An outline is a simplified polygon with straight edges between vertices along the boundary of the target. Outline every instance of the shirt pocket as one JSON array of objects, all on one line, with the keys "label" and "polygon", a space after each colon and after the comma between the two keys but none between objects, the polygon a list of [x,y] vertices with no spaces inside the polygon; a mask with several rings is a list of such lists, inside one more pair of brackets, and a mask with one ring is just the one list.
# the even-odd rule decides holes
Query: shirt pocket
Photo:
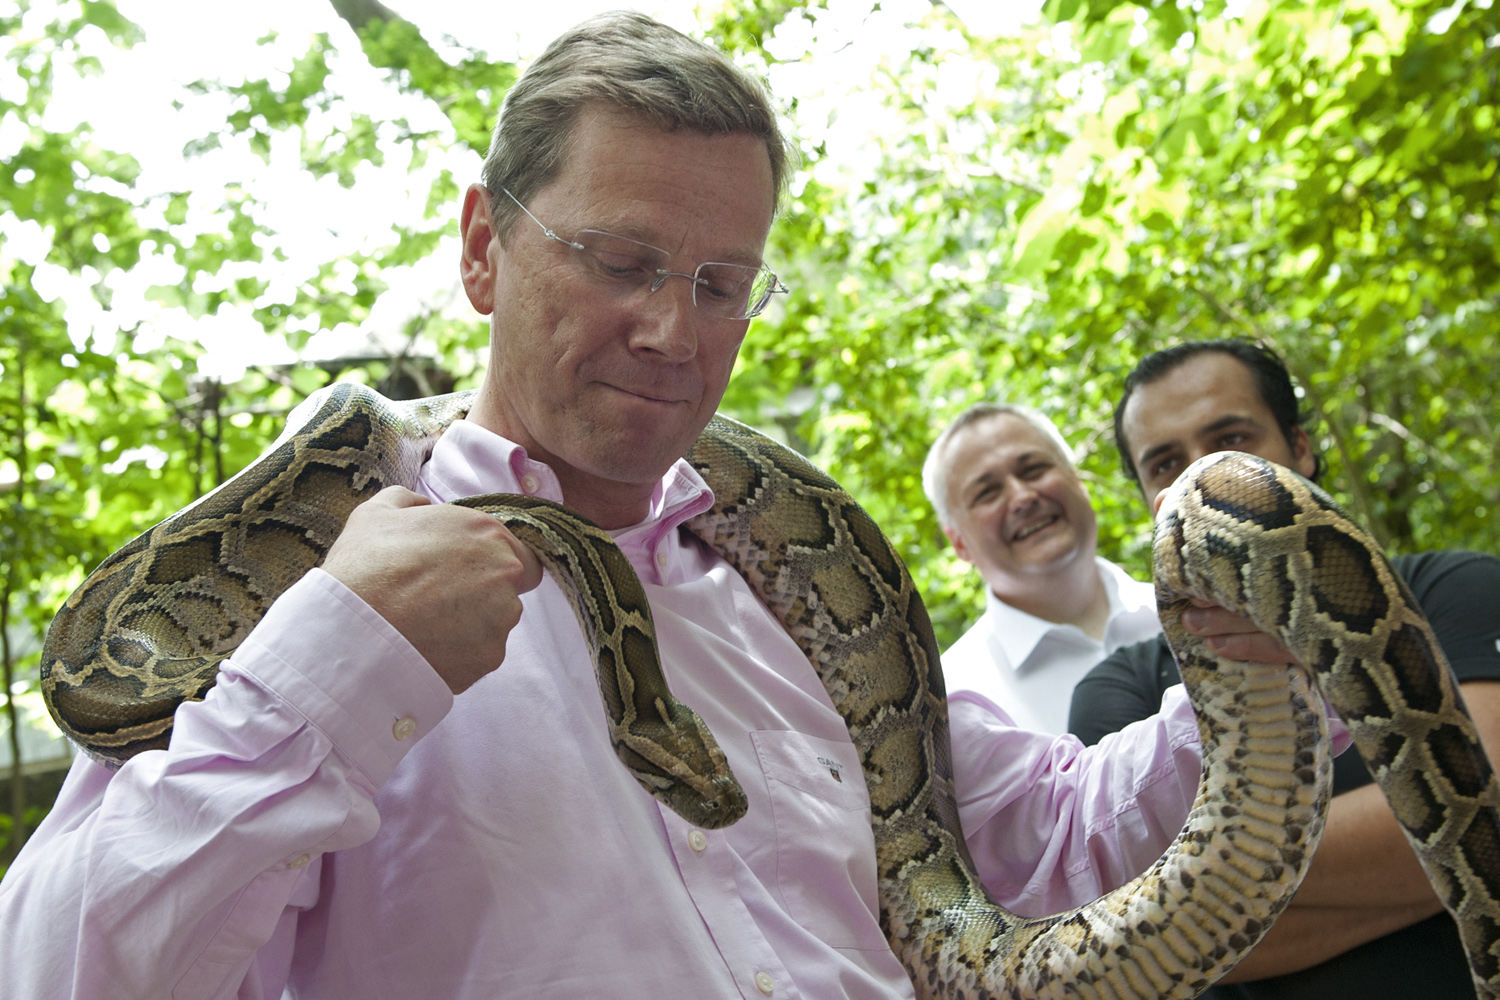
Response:
[{"label": "shirt pocket", "polygon": [[833,947],[888,951],[889,945],[880,929],[874,844],[869,798],[852,744],[822,739],[795,732],[756,731],[750,734],[768,787],[776,839],[777,883],[789,913],[799,924]]}]

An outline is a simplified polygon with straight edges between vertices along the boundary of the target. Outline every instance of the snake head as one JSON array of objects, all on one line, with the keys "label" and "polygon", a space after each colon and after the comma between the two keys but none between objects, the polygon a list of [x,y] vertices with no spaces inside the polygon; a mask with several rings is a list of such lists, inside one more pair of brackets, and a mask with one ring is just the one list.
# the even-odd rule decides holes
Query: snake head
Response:
[{"label": "snake head", "polygon": [[748,810],[748,799],[731,773],[707,776],[700,787],[692,787],[685,783],[676,783],[670,792],[657,798],[690,823],[704,829],[717,829],[729,826],[738,821]]},{"label": "snake head", "polygon": [[617,754],[645,790],[685,820],[704,829],[717,829],[731,825],[747,812],[748,800],[717,743],[700,717],[681,702],[657,700],[653,711],[644,713],[630,724],[612,727]]},{"label": "snake head", "polygon": [[1247,540],[1254,538],[1264,548],[1264,540],[1295,523],[1312,486],[1295,473],[1255,455],[1238,452],[1217,452],[1196,460],[1160,495],[1155,529],[1154,572],[1159,597],[1188,596],[1203,598],[1244,614],[1247,586],[1256,569],[1255,551]]}]

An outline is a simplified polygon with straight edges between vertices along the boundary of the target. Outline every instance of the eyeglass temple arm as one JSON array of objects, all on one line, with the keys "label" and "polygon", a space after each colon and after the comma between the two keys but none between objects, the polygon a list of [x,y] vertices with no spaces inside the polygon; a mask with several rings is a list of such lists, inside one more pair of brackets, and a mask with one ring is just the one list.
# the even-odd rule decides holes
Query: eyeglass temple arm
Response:
[{"label": "eyeglass temple arm", "polygon": [[584,246],[576,241],[564,238],[558,235],[551,229],[542,223],[506,188],[501,189],[520,209],[523,213],[540,227],[546,237],[568,245],[578,250],[585,250]]}]

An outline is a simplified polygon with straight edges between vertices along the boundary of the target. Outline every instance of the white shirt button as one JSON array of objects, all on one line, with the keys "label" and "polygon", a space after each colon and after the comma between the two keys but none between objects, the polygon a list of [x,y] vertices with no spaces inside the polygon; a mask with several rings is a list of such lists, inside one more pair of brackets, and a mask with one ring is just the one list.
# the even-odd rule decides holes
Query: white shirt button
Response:
[{"label": "white shirt button", "polygon": [[689,845],[693,851],[700,853],[707,849],[708,843],[706,835],[700,830],[694,829],[688,834],[688,841]]},{"label": "white shirt button", "polygon": [[412,737],[416,729],[416,724],[414,719],[409,716],[403,716],[395,722],[392,729],[392,733],[395,739],[399,741],[404,741]]},{"label": "white shirt button", "polygon": [[540,483],[538,478],[534,474],[528,473],[522,476],[520,482],[523,491],[528,495],[533,494],[538,490]]},{"label": "white shirt button", "polygon": [[773,993],[774,987],[774,980],[768,973],[761,971],[755,974],[754,979],[757,988],[765,995],[769,996]]},{"label": "white shirt button", "polygon": [[306,867],[311,861],[310,855],[304,853],[289,861],[287,864],[287,869],[300,869]]},{"label": "white shirt button", "polygon": [[655,555],[655,561],[657,566],[663,570],[667,568],[668,560],[668,556],[665,550],[658,550]]}]

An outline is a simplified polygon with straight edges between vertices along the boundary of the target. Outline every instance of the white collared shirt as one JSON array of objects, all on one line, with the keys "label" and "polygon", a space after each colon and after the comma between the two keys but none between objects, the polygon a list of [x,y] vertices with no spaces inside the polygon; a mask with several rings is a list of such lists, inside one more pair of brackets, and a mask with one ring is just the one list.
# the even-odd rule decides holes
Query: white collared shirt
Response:
[{"label": "white collared shirt", "polygon": [[1008,605],[987,588],[986,613],[941,656],[948,692],[973,691],[988,699],[1009,715],[1020,728],[1051,734],[1066,734],[1072,690],[1082,677],[1115,649],[1147,639],[1160,632],[1153,585],[1132,579],[1123,569],[1099,556],[1095,560],[1109,600],[1108,618],[1102,641],[1093,639],[1075,625],[1051,622]]}]

